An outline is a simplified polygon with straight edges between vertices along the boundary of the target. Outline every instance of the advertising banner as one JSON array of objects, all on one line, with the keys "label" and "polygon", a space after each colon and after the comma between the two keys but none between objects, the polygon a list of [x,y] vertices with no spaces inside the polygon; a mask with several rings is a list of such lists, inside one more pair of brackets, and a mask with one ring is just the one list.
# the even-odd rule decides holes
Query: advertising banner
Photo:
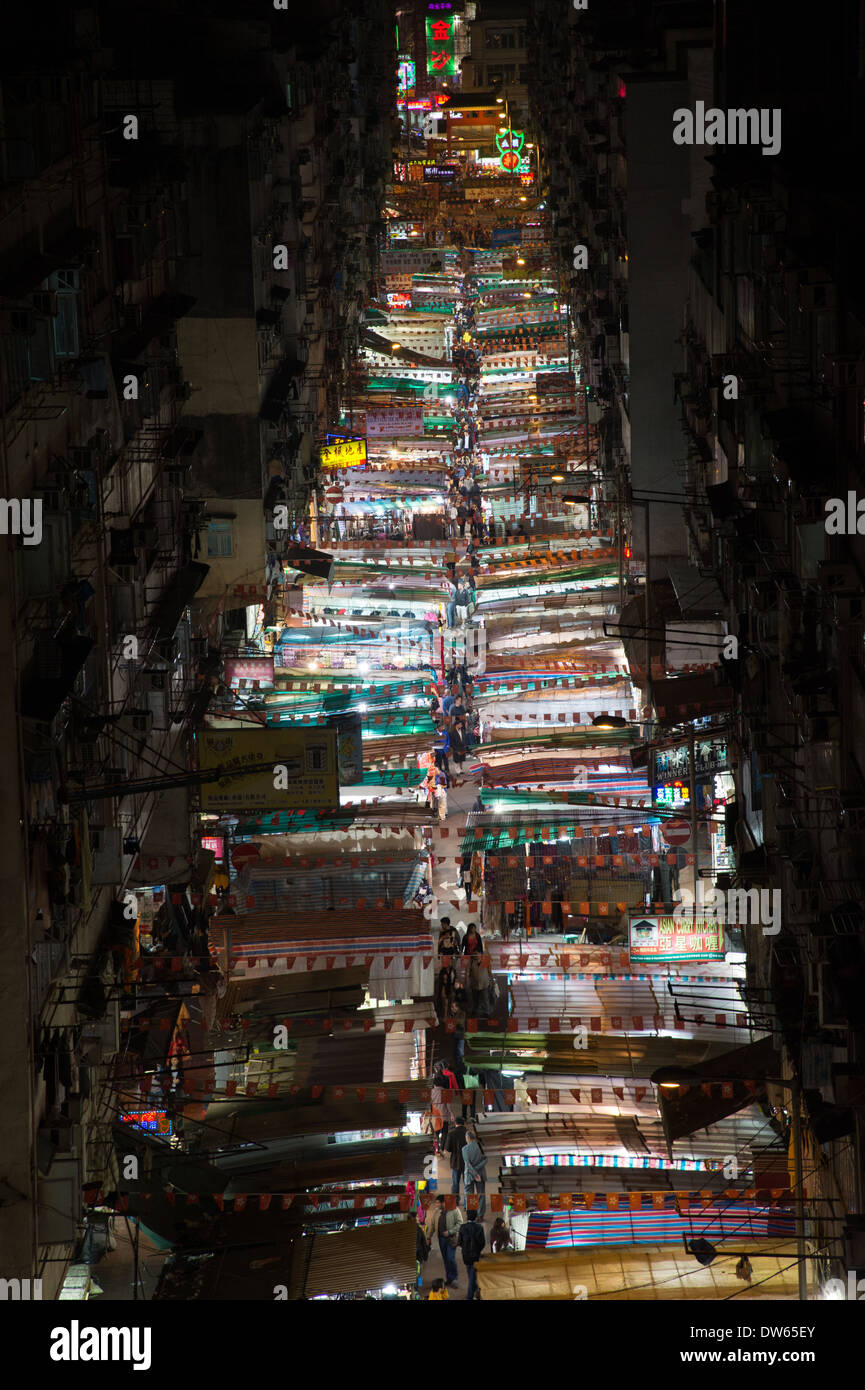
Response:
[{"label": "advertising banner", "polygon": [[382,272],[385,276],[410,274],[426,270],[435,271],[445,269],[445,255],[442,249],[430,247],[407,250],[397,250],[384,252],[381,257]]},{"label": "advertising banner", "polygon": [[405,436],[412,437],[422,437],[424,433],[423,412],[422,408],[413,406],[367,411],[366,430],[369,438],[376,439]]},{"label": "advertising banner", "polygon": [[274,672],[273,656],[267,657],[248,657],[226,658],[225,663],[225,683],[232,686],[243,679],[254,680],[258,682],[260,687],[273,686]]},{"label": "advertising banner", "polygon": [[252,729],[248,730],[203,730],[198,734],[199,767],[202,772],[220,770],[229,775],[201,785],[200,794],[202,810],[223,813],[257,810],[285,810],[335,807],[339,805],[339,789],[336,730],[326,728]]},{"label": "advertising banner", "polygon": [[631,962],[664,963],[669,962],[723,960],[725,953],[723,924],[710,919],[680,916],[631,915],[630,920],[630,950]]}]

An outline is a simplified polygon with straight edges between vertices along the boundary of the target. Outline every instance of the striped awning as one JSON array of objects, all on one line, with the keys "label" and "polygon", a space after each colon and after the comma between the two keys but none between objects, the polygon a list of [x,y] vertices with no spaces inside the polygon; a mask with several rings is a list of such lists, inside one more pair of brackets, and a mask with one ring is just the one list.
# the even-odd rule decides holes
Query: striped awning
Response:
[{"label": "striped awning", "polygon": [[[575,1207],[565,1213],[536,1211],[530,1212],[526,1248],[556,1249],[590,1245],[610,1245],[679,1243],[683,1236],[713,1241],[729,1238],[743,1239],[790,1238],[795,1234],[793,1213],[734,1201],[709,1204],[697,1194],[694,1199],[684,1198],[682,1211],[677,1210],[677,1198],[672,1194],[655,1194],[656,1204],[631,1209],[629,1197],[619,1198],[619,1210],[608,1209],[607,1198],[591,1208]],[[640,1193],[633,1196],[642,1201]]]}]

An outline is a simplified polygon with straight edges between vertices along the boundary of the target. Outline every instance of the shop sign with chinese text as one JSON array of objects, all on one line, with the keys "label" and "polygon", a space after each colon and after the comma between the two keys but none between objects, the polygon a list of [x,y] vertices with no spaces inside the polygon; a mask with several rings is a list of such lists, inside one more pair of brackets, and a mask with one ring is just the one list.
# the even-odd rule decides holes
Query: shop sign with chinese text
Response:
[{"label": "shop sign with chinese text", "polygon": [[365,440],[355,440],[323,446],[320,450],[321,467],[324,469],[349,468],[361,465],[367,461],[367,446]]},{"label": "shop sign with chinese text", "polygon": [[724,924],[710,919],[679,916],[631,915],[630,920],[630,955],[632,967],[636,962],[657,963],[688,961],[724,960]]}]

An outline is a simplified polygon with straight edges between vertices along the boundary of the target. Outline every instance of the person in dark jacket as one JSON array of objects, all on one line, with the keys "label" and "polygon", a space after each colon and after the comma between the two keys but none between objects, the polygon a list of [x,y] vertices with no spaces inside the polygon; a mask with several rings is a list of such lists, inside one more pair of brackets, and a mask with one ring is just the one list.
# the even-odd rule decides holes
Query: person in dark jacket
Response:
[{"label": "person in dark jacket", "polygon": [[448,754],[450,750],[450,737],[447,727],[444,727],[436,737],[433,747],[435,765],[444,773],[450,785],[450,771],[448,759]]},{"label": "person in dark jacket", "polygon": [[479,1296],[476,1272],[476,1264],[486,1244],[486,1238],[482,1225],[470,1213],[467,1220],[460,1226],[458,1240],[468,1275],[468,1289],[465,1300],[470,1300]]},{"label": "person in dark jacket", "polygon": [[459,1197],[460,1184],[464,1171],[464,1164],[462,1150],[468,1142],[464,1119],[461,1119],[449,1133],[444,1147],[450,1158],[452,1187],[451,1192]]},{"label": "person in dark jacket", "polygon": [[510,1247],[510,1239],[509,1230],[503,1217],[499,1216],[495,1221],[491,1232],[490,1241],[490,1250],[491,1254],[498,1253],[507,1249]]},{"label": "person in dark jacket", "polygon": [[451,744],[450,752],[457,766],[460,775],[468,752],[466,737],[465,717],[456,719],[455,727],[451,730],[450,739]]},{"label": "person in dark jacket", "polygon": [[483,942],[477,927],[477,923],[472,922],[468,924],[465,938],[463,939],[462,954],[484,954]]}]

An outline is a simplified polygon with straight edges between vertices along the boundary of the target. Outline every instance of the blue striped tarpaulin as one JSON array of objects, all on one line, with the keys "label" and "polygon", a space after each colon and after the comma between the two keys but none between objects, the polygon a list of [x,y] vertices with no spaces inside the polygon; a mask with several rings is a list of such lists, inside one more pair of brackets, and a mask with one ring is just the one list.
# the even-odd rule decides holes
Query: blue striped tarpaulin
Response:
[{"label": "blue striped tarpaulin", "polygon": [[666,1198],[667,1206],[630,1210],[627,1193],[622,1193],[619,1210],[607,1210],[605,1195],[598,1195],[597,1206],[589,1209],[575,1208],[568,1212],[532,1211],[529,1216],[526,1248],[557,1249],[593,1245],[680,1243],[683,1236],[713,1241],[725,1238],[748,1239],[789,1238],[794,1235],[794,1218],[791,1213],[735,1201],[706,1206],[703,1199],[696,1198],[690,1208],[681,1213],[676,1210],[672,1195]]}]

